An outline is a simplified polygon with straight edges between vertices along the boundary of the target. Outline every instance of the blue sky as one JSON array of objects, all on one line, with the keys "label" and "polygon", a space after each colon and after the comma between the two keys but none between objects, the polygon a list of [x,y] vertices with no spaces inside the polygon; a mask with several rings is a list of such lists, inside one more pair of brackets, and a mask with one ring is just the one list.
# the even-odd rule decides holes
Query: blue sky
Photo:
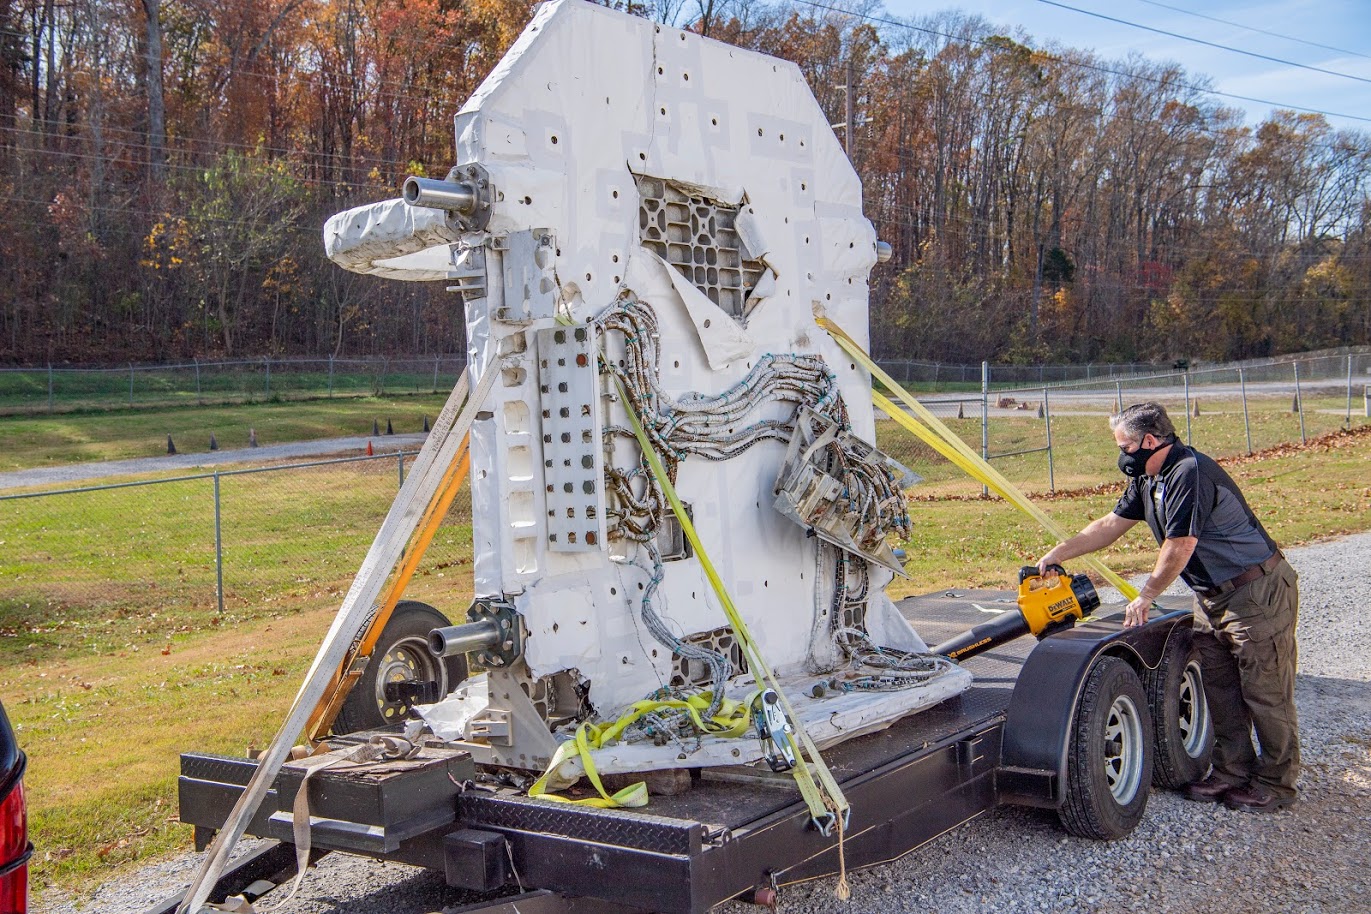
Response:
[{"label": "blue sky", "polygon": [[[1122,59],[1133,51],[1153,60],[1179,62],[1189,73],[1209,75],[1219,91],[1361,117],[1365,121],[1330,116],[1331,125],[1371,131],[1371,82],[1359,82],[1199,45],[1030,0],[884,0],[887,11],[901,17],[920,16],[947,8],[977,14],[1013,34],[1020,27],[1040,45],[1052,39],[1065,45],[1091,49],[1107,59]],[[1161,0],[1157,2],[1287,36],[1281,39],[1159,7],[1141,0],[1059,0],[1070,6],[1216,43],[1371,80],[1371,0]],[[1258,122],[1268,114],[1272,106],[1223,98],[1223,103],[1247,110],[1250,123]],[[1289,41],[1291,37],[1356,52],[1348,54]]]}]

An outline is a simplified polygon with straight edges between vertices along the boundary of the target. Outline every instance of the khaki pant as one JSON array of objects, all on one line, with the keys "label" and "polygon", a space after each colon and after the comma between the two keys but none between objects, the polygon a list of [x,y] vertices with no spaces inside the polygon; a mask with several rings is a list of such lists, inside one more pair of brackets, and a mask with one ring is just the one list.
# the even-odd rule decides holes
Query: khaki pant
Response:
[{"label": "khaki pant", "polygon": [[[1224,780],[1239,786],[1254,782],[1280,797],[1294,797],[1300,762],[1300,754],[1294,688],[1297,653],[1295,633],[1298,614],[1297,573],[1283,560],[1271,573],[1211,600],[1196,595],[1194,611],[1195,642],[1199,650],[1206,697],[1217,736],[1213,758],[1215,773]],[[1259,756],[1251,740],[1254,729],[1260,749]]]}]

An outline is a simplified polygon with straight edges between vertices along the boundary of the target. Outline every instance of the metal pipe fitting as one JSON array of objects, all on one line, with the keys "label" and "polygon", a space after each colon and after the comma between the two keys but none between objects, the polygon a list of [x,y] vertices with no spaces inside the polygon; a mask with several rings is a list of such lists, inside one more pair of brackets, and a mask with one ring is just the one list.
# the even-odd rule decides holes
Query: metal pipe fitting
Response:
[{"label": "metal pipe fitting", "polygon": [[499,623],[491,618],[465,624],[434,629],[428,634],[428,646],[431,653],[440,658],[454,656],[491,648],[499,644],[501,636]]},{"label": "metal pipe fitting", "polygon": [[439,180],[409,176],[403,184],[403,198],[409,206],[439,209],[469,215],[475,213],[480,202],[477,189],[472,183],[443,180]]},{"label": "metal pipe fitting", "polygon": [[885,263],[891,260],[893,255],[893,248],[889,243],[882,241],[877,241],[876,246],[877,261],[880,263]]}]

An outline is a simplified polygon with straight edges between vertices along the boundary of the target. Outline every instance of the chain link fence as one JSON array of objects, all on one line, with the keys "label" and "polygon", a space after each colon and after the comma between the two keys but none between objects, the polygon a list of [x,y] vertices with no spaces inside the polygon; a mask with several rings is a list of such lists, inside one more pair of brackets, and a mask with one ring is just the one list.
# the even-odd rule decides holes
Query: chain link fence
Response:
[{"label": "chain link fence", "polygon": [[[397,453],[35,492],[0,493],[0,659],[73,640],[92,645],[246,618],[338,606],[400,486],[413,453]],[[921,401],[1012,481],[1031,493],[1071,491],[1117,481],[1116,452],[1105,419],[1123,405],[1147,399],[1166,405],[1183,440],[1216,457],[1243,454],[1371,423],[1371,349],[1236,366],[1031,386],[998,383],[996,368],[985,367],[979,391],[925,395]],[[459,493],[407,594],[458,616],[469,600],[472,533],[469,496]],[[911,493],[916,499],[979,497],[983,488],[886,418],[877,417],[877,445],[922,477]],[[431,363],[422,381],[424,390],[434,382]]]},{"label": "chain link fence", "polygon": [[91,368],[45,366],[40,368],[0,368],[0,415],[51,413],[93,409],[106,410],[194,404],[198,405],[413,393],[434,393],[452,389],[467,364],[463,356],[416,356],[396,358],[279,358]]},{"label": "chain link fence", "polygon": [[[19,659],[79,643],[87,650],[114,650],[158,632],[167,634],[273,615],[339,605],[416,456],[411,451],[392,454],[265,467],[47,491],[0,494],[0,658]],[[432,604],[457,619],[470,601],[471,522],[469,494],[459,492],[405,594]]]},{"label": "chain link fence", "polygon": [[[1105,420],[1124,406],[1149,399],[1165,405],[1183,441],[1215,457],[1234,456],[1307,440],[1342,429],[1371,423],[1371,347],[1359,347],[1198,369],[1108,376],[1039,385],[1024,385],[1021,372],[983,364],[975,392],[926,395],[919,400],[1015,484],[1032,493],[1076,490],[1117,479],[1116,452]],[[877,417],[877,445],[923,478],[913,492],[920,497],[968,497],[983,494],[983,488],[888,420]],[[893,369],[905,364],[882,362],[880,366],[899,380]]]}]

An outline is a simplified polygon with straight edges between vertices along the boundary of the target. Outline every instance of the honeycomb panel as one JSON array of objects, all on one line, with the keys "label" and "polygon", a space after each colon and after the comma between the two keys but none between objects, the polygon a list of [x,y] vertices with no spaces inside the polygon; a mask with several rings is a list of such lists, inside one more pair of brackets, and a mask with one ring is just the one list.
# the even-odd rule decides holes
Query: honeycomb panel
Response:
[{"label": "honeycomb panel", "polygon": [[739,209],[699,195],[691,195],[662,179],[638,176],[640,238],[643,244],[661,256],[713,302],[736,319],[744,318],[746,299],[761,277],[764,266],[758,261],[749,259],[735,226]]},{"label": "honeycomb panel", "polygon": [[[749,670],[745,654],[731,627],[726,626],[709,632],[698,633],[683,639],[687,643],[704,647],[721,654],[729,660],[734,676],[746,674]],[[701,661],[688,659],[673,653],[673,672],[670,683],[671,688],[698,686],[707,686],[711,684],[711,671],[708,665]]]}]

